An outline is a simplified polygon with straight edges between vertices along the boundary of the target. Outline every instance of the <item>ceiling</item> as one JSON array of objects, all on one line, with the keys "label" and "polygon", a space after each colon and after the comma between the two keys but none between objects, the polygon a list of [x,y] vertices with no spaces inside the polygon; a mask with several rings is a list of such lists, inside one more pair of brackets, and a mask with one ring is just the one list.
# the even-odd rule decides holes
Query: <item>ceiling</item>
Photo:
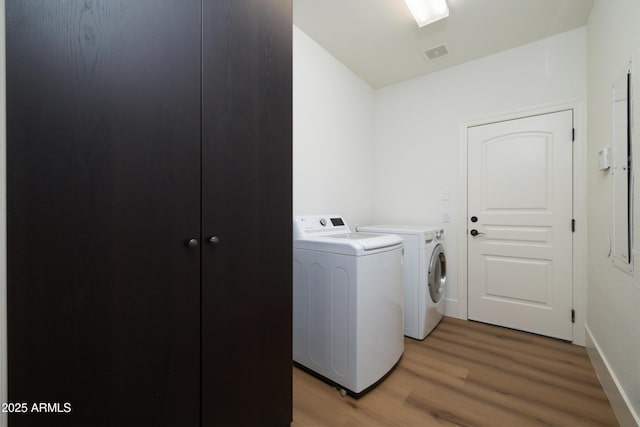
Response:
[{"label": "ceiling", "polygon": [[[294,24],[375,89],[472,60],[586,25],[594,0],[447,0],[450,11],[450,17],[422,28],[418,27],[403,0],[293,0]],[[423,51],[446,44],[448,54],[429,61]]]}]

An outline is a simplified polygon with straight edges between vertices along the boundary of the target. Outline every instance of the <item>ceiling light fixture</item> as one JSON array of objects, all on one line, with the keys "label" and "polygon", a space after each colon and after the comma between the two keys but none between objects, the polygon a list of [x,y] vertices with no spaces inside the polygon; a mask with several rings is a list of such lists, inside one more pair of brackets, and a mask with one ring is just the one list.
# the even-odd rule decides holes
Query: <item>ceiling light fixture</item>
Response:
[{"label": "ceiling light fixture", "polygon": [[446,0],[404,0],[410,10],[419,27],[422,27],[449,16],[449,11]]}]

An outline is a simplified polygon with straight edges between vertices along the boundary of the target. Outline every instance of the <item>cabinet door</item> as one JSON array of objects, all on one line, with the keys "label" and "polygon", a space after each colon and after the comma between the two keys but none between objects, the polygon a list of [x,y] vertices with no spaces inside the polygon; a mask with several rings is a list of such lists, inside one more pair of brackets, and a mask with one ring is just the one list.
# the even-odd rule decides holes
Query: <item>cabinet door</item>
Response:
[{"label": "cabinet door", "polygon": [[[8,313],[8,401],[28,403],[28,414],[10,414],[10,426],[196,426],[199,421],[200,336],[200,248],[187,248],[185,240],[200,237],[200,0],[62,1],[6,0],[7,51]],[[40,402],[54,404],[48,406],[31,406]]]},{"label": "cabinet door", "polygon": [[[291,185],[291,56],[292,8],[290,0],[204,0],[203,5],[203,238],[207,240],[203,247],[202,405],[204,426],[225,425],[288,425],[291,420],[291,291],[292,264]],[[219,240],[214,245],[208,241],[213,235]]]}]

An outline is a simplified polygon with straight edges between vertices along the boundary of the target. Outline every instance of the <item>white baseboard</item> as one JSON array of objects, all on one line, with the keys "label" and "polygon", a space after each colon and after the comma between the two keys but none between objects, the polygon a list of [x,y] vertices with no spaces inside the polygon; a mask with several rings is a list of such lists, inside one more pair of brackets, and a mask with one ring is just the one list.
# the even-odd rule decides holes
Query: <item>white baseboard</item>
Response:
[{"label": "white baseboard", "polygon": [[608,398],[621,427],[636,427],[640,426],[640,415],[635,412],[626,393],[623,389],[615,374],[612,370],[602,351],[587,325],[585,326],[586,338],[586,347],[589,357],[604,391]]},{"label": "white baseboard", "polygon": [[456,299],[445,298],[444,307],[444,315],[450,317],[459,318],[458,309],[458,300]]}]

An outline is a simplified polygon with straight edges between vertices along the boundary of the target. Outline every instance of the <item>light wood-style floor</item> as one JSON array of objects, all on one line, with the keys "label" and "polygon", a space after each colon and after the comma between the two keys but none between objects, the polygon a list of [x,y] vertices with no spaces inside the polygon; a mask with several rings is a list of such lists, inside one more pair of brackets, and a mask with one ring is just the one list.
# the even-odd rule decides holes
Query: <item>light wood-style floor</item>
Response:
[{"label": "light wood-style floor", "polygon": [[406,338],[404,355],[394,371],[382,383],[358,400],[342,396],[329,385],[297,368],[293,371],[293,427],[310,426],[511,426],[618,426],[616,418],[594,372],[584,348],[553,339],[484,324],[445,317],[435,330],[423,342]]}]

